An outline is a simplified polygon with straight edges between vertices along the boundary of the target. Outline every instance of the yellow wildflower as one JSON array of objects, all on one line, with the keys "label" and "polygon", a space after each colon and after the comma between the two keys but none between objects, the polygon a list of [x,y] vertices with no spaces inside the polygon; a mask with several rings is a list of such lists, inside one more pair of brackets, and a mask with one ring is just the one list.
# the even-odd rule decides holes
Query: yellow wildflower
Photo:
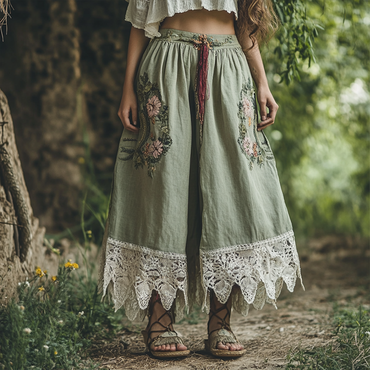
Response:
[{"label": "yellow wildflower", "polygon": [[58,353],[55,349],[54,354],[55,355],[59,354]]},{"label": "yellow wildflower", "polygon": [[47,274],[47,270],[45,270],[42,272],[46,275]]},{"label": "yellow wildflower", "polygon": [[37,266],[36,271],[37,272],[35,272],[37,276],[41,278],[42,277],[44,276],[44,273],[39,266],[38,268]]},{"label": "yellow wildflower", "polygon": [[64,265],[66,267],[64,268],[77,269],[79,268],[79,265],[76,263],[71,263],[70,260]]},{"label": "yellow wildflower", "polygon": [[40,291],[44,291],[45,290],[43,286],[42,286],[37,289]]},{"label": "yellow wildflower", "polygon": [[85,162],[85,158],[83,157],[79,157],[78,160],[79,165],[80,164],[84,164]]},{"label": "yellow wildflower", "polygon": [[54,283],[57,279],[57,276],[52,276],[51,278]]}]

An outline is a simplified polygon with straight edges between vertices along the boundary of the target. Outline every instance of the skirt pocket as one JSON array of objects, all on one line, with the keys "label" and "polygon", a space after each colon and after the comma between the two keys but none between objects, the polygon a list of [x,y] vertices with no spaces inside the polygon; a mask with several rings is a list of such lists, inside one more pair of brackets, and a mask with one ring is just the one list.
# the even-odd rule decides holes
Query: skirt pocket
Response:
[{"label": "skirt pocket", "polygon": [[121,137],[119,146],[120,146],[119,156],[118,158],[122,160],[127,160],[132,159],[133,156],[137,146],[138,138],[139,134],[137,131],[136,133],[128,130],[124,129],[122,134]]}]

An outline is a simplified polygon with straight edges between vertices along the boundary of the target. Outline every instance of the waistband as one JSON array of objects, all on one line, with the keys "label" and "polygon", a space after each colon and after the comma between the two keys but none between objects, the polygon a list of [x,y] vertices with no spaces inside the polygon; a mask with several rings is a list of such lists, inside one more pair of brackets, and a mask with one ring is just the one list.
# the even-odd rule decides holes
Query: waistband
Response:
[{"label": "waistband", "polygon": [[236,35],[218,34],[204,34],[185,31],[174,29],[160,29],[158,33],[162,34],[153,40],[160,40],[170,42],[183,42],[192,44],[195,46],[202,44],[207,44],[209,49],[229,47],[241,47]]}]

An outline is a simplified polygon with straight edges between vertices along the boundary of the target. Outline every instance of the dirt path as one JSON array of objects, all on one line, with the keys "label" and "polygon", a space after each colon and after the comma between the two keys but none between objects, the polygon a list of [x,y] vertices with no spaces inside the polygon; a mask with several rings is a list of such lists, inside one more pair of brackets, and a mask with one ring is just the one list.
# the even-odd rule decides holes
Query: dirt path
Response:
[{"label": "dirt path", "polygon": [[318,241],[313,241],[301,254],[303,280],[306,290],[304,292],[298,282],[292,294],[284,288],[278,300],[278,310],[268,304],[260,311],[252,309],[246,318],[234,312],[232,318],[232,328],[247,350],[247,354],[240,359],[225,361],[211,357],[204,350],[203,341],[206,337],[206,316],[201,312],[196,324],[190,324],[184,320],[175,327],[187,338],[186,343],[193,352],[190,356],[182,360],[169,361],[157,360],[146,354],[140,331],[145,327],[145,323],[132,324],[124,323],[129,329],[122,331],[111,343],[96,343],[92,352],[93,357],[102,364],[101,369],[122,369],[211,370],[231,370],[262,369],[266,370],[284,368],[289,350],[301,346],[306,348],[325,345],[331,340],[331,323],[329,315],[334,301],[343,304],[350,301],[354,304],[361,302],[370,308],[369,295],[365,296],[369,281],[369,251],[365,254],[365,248],[358,249],[353,244],[343,243],[342,239],[338,246],[338,239],[325,238]]}]

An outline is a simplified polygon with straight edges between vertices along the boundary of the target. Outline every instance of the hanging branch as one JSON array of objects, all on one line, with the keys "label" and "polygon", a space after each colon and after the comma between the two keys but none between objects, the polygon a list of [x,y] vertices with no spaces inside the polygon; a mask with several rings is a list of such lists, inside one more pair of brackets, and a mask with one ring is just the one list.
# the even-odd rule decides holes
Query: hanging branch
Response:
[{"label": "hanging branch", "polygon": [[7,18],[10,17],[11,9],[13,9],[10,0],[0,0],[0,31],[2,38],[2,40],[4,40],[2,28],[2,26],[5,26],[5,34],[7,34]]}]

